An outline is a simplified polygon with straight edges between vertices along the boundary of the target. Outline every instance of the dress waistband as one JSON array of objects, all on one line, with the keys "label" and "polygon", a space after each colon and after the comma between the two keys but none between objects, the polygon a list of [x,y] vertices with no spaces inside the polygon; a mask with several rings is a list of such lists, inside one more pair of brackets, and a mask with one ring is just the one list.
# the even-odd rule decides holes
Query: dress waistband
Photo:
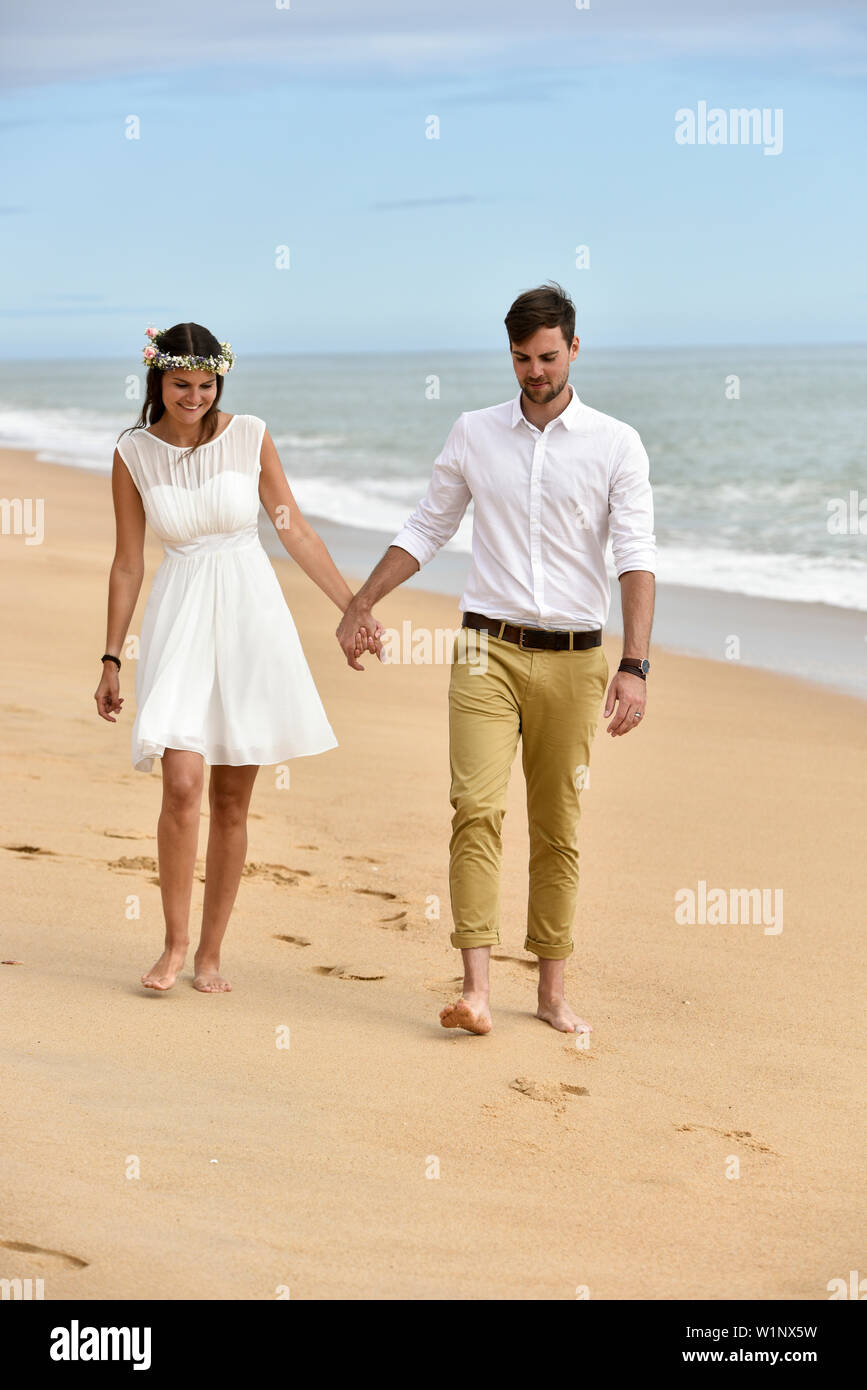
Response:
[{"label": "dress waistband", "polygon": [[218,533],[208,533],[192,538],[185,542],[172,544],[164,541],[164,548],[167,555],[186,557],[206,553],[250,548],[259,545],[258,529],[254,527],[247,530]]}]

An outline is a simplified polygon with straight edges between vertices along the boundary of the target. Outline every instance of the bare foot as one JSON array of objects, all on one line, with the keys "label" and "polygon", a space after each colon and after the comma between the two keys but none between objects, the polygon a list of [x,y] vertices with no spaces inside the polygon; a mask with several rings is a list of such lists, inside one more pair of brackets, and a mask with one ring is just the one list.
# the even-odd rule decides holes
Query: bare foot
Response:
[{"label": "bare foot", "polygon": [[227,992],[231,991],[232,986],[219,972],[219,961],[213,963],[199,962],[197,958],[194,963],[194,972],[193,987],[203,992],[212,993]]},{"label": "bare foot", "polygon": [[445,1028],[461,1028],[476,1034],[486,1034],[491,1031],[492,1023],[487,998],[481,995],[469,994],[458,999],[455,1004],[446,1006],[440,1012],[441,1025]]},{"label": "bare foot", "polygon": [[561,1032],[592,1032],[592,1026],[586,1021],[578,1017],[563,998],[543,1002],[540,998],[536,1016]]},{"label": "bare foot", "polygon": [[166,991],[174,985],[178,973],[184,965],[186,950],[182,948],[167,948],[152,968],[141,977],[141,982],[145,987],[161,991]]}]

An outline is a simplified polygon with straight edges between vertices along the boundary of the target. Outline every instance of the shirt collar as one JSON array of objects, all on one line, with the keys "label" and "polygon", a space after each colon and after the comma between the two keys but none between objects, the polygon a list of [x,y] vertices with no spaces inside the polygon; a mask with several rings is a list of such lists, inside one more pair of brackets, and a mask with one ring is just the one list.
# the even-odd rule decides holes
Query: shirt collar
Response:
[{"label": "shirt collar", "polygon": [[[566,429],[571,429],[575,423],[578,414],[583,408],[583,404],[580,400],[574,388],[570,383],[571,398],[567,406],[551,423],[561,422]],[[512,415],[511,424],[513,428],[522,421],[529,425],[521,406],[522,391],[519,391],[512,404]]]}]

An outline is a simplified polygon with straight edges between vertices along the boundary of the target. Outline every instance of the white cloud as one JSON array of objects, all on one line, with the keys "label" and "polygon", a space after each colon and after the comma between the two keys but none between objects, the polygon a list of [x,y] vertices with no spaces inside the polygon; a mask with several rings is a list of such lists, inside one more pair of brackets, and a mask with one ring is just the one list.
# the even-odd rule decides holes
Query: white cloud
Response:
[{"label": "white cloud", "polygon": [[519,66],[579,67],[601,61],[640,61],[645,57],[801,55],[820,65],[840,61],[857,64],[867,53],[867,21],[862,0],[831,0],[818,11],[814,0],[727,0],[725,7],[699,5],[693,0],[591,0],[590,10],[578,10],[566,0],[453,0],[407,4],[405,0],[370,0],[360,9],[357,0],[316,0],[315,9],[296,0],[293,9],[253,8],[243,0],[117,0],[42,0],[36,5],[5,6],[0,77],[7,86],[225,65],[278,66],[285,72],[320,74],[347,72],[402,75],[483,72],[512,61]]}]

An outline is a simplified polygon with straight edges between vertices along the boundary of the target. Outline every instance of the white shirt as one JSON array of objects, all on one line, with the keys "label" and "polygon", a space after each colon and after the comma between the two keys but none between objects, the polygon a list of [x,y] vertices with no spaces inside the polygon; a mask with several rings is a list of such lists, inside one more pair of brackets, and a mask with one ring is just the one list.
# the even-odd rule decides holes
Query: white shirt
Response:
[{"label": "white shirt", "polygon": [[461,610],[539,628],[586,630],[605,627],[611,598],[604,554],[610,533],[617,576],[634,569],[655,573],[656,550],[648,457],[636,429],[583,403],[573,389],[569,405],[541,431],[528,421],[521,408],[521,394],[504,404],[461,414],[435,462],[428,491],[391,544],[409,552],[423,567],[455,533],[471,499],[474,503],[472,564],[460,603]]}]

